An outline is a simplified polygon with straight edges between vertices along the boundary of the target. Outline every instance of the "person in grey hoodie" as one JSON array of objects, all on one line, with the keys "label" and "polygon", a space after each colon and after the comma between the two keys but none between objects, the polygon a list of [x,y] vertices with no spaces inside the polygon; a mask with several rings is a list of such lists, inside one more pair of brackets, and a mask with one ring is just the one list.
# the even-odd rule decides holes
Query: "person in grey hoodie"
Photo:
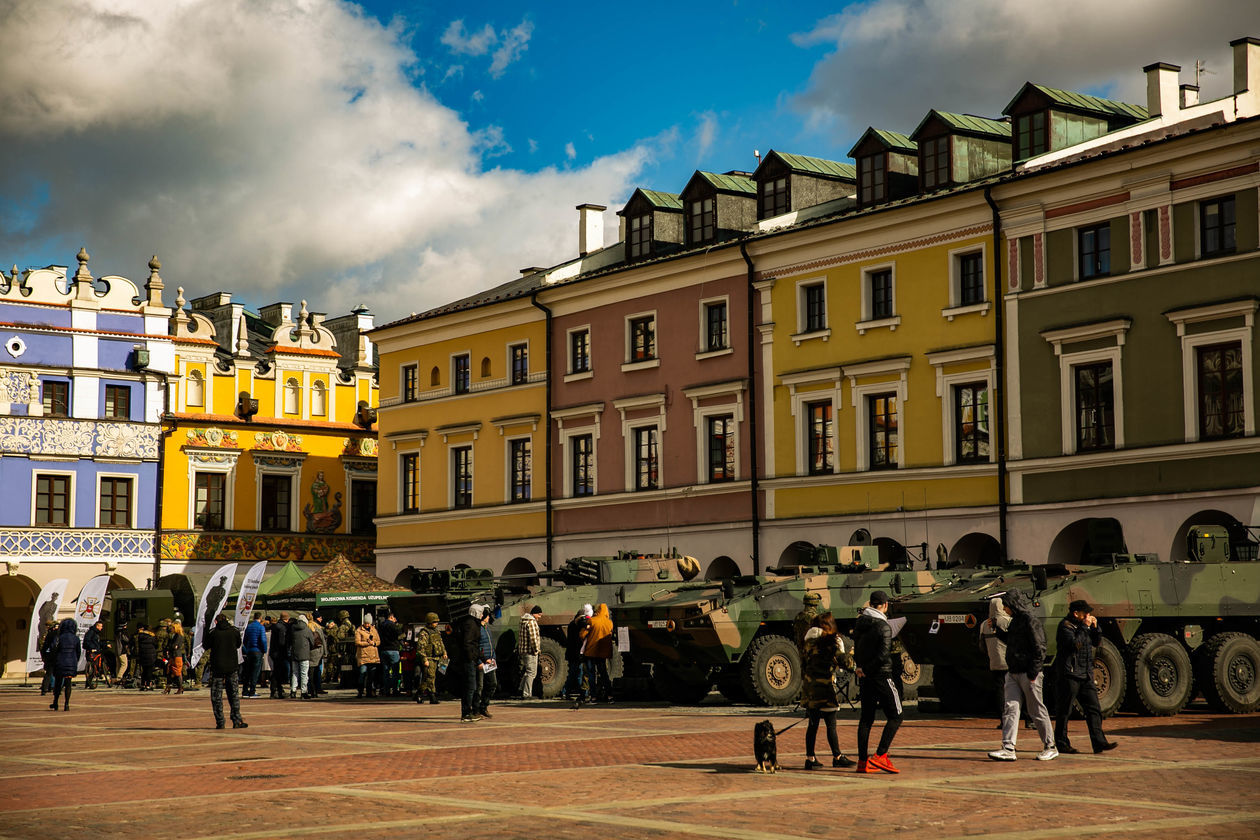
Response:
[{"label": "person in grey hoodie", "polygon": [[1044,677],[1042,673],[1046,652],[1045,634],[1040,621],[1032,616],[1027,598],[1018,589],[1011,589],[1001,596],[1002,607],[1011,618],[1009,626],[1004,631],[991,619],[997,638],[1006,644],[1006,662],[1008,670],[1004,684],[1004,702],[1002,722],[1003,743],[1001,749],[988,753],[991,759],[999,761],[1013,761],[1017,759],[1016,750],[1021,698],[1023,700],[1042,740],[1043,749],[1037,756],[1038,760],[1053,760],[1059,756],[1053,738],[1053,728],[1043,698]]},{"label": "person in grey hoodie", "polygon": [[299,614],[291,630],[289,638],[289,651],[291,667],[290,684],[290,699],[296,697],[299,692],[304,696],[308,694],[308,668],[311,657],[312,634],[305,615]]}]

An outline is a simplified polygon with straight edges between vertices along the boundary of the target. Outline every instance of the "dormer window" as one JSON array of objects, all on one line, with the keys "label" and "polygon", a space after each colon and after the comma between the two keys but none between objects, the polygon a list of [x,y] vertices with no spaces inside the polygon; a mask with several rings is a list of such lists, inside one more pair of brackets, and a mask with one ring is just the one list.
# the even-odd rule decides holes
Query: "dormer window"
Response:
[{"label": "dormer window", "polygon": [[1016,138],[1017,160],[1023,160],[1043,154],[1049,151],[1046,128],[1046,111],[1031,113],[1017,117],[1015,130]]},{"label": "dormer window", "polygon": [[628,220],[627,243],[629,258],[634,259],[650,256],[653,234],[651,213],[644,214],[632,217]]},{"label": "dormer window", "polygon": [[950,139],[949,134],[934,138],[923,140],[920,144],[920,170],[923,187],[925,191],[947,186],[950,182]]},{"label": "dormer window", "polygon": [[878,154],[861,158],[858,162],[859,175],[860,203],[864,206],[885,201],[887,196],[886,154]]},{"label": "dormer window", "polygon": [[760,185],[759,219],[771,218],[786,213],[790,208],[789,185],[788,176],[784,175],[780,177],[764,181]]},{"label": "dormer window", "polygon": [[688,243],[694,245],[713,241],[716,233],[716,199],[711,196],[689,202],[688,207]]}]

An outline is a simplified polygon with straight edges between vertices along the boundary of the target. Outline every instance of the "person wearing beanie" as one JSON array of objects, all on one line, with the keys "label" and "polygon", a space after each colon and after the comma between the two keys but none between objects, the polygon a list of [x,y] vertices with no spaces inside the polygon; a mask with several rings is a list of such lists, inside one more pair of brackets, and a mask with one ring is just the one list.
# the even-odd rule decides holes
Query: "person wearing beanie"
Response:
[{"label": "person wearing beanie", "polygon": [[803,608],[795,617],[793,622],[794,640],[803,660],[804,655],[805,635],[812,626],[814,619],[819,615],[819,606],[821,602],[821,596],[815,592],[807,592],[803,597]]},{"label": "person wearing beanie", "polygon": [[359,669],[358,697],[374,697],[376,692],[377,677],[380,661],[378,649],[380,642],[379,634],[373,624],[373,618],[370,612],[365,611],[360,627],[355,630],[356,659]]},{"label": "person wearing beanie", "polygon": [[293,699],[299,696],[306,698],[309,693],[309,665],[312,653],[313,635],[305,614],[299,614],[290,632],[288,643],[290,662],[289,698]]},{"label": "person wearing beanie", "polygon": [[226,614],[219,614],[207,638],[206,648],[211,676],[210,698],[216,722],[216,729],[225,729],[225,722],[222,707],[223,695],[226,687],[233,728],[248,728],[240,713],[238,652],[241,647],[241,633],[233,624]]},{"label": "person wearing beanie", "polygon": [[1006,661],[1008,669],[1004,684],[1004,701],[1002,726],[1002,748],[988,753],[991,759],[999,761],[1013,761],[1017,759],[1016,750],[1020,704],[1023,700],[1042,740],[1043,749],[1037,756],[1038,760],[1048,761],[1057,758],[1059,754],[1054,744],[1052,726],[1043,698],[1044,679],[1042,675],[1046,652],[1045,634],[1040,621],[1032,617],[1028,600],[1020,590],[1012,589],[1001,595],[1002,607],[1012,619],[1006,631],[994,626],[997,638],[1006,643]]},{"label": "person wearing beanie", "polygon": [[[902,721],[902,706],[899,692],[893,680],[892,657],[892,631],[887,619],[889,600],[885,592],[873,591],[869,598],[869,605],[862,610],[855,625],[854,659],[860,683],[861,708],[857,736],[859,773],[900,773],[887,754]],[[878,708],[883,710],[886,721],[875,755],[868,755],[869,736]]]},{"label": "person wearing beanie", "polygon": [[1081,751],[1071,745],[1067,732],[1068,721],[1074,702],[1079,702],[1085,718],[1092,748],[1095,754],[1115,748],[1117,744],[1108,740],[1103,732],[1101,707],[1093,677],[1094,651],[1101,642],[1102,634],[1091,606],[1086,600],[1075,600],[1069,604],[1068,614],[1059,624],[1056,636],[1057,645],[1055,693],[1056,713],[1054,736],[1056,749],[1062,754],[1076,754]]},{"label": "person wearing beanie", "polygon": [[535,605],[520,618],[516,649],[521,671],[521,677],[518,690],[519,699],[528,700],[533,699],[533,684],[537,674],[541,640],[539,617],[544,613],[540,606]]}]

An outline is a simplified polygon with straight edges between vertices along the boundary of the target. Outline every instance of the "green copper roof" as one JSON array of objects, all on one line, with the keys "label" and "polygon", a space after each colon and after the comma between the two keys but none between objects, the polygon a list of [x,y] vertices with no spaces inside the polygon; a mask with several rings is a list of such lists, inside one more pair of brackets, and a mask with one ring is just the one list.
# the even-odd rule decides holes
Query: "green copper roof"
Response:
[{"label": "green copper roof", "polygon": [[917,154],[918,148],[916,143],[907,136],[898,132],[868,127],[849,151],[849,156],[854,156],[855,151],[866,142],[867,138],[871,136],[878,138],[881,143],[891,150],[911,154]]},{"label": "green copper roof", "polygon": [[791,170],[807,173],[850,180],[856,180],[856,169],[854,165],[820,158],[773,151],[769,154],[777,155]]},{"label": "green copper roof", "polygon": [[653,207],[670,210],[682,210],[683,206],[679,195],[671,193],[642,189],[637,189]]},{"label": "green copper roof", "polygon": [[744,194],[756,196],[756,184],[750,177],[742,175],[721,174],[703,171],[698,171],[696,174],[702,177],[720,191]]},{"label": "green copper roof", "polygon": [[956,131],[1000,137],[1010,138],[1012,132],[1010,123],[977,116],[951,113],[933,110],[924,121],[925,123],[933,114]]},{"label": "green copper roof", "polygon": [[1027,83],[1002,113],[1008,113],[1017,100],[1022,97],[1027,89],[1032,88],[1047,96],[1053,103],[1062,107],[1106,115],[1131,118],[1135,121],[1141,121],[1150,118],[1147,110],[1141,106],[1069,91],[1051,88],[1043,85]]}]

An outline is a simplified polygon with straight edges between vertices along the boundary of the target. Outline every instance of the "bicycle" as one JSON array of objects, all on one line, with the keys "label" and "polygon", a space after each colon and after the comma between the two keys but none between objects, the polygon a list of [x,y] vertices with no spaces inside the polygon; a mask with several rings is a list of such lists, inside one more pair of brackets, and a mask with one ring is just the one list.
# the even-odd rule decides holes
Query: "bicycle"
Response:
[{"label": "bicycle", "polygon": [[103,677],[107,688],[112,684],[109,672],[106,663],[104,649],[98,649],[88,654],[86,665],[86,688],[94,689],[96,680]]}]

